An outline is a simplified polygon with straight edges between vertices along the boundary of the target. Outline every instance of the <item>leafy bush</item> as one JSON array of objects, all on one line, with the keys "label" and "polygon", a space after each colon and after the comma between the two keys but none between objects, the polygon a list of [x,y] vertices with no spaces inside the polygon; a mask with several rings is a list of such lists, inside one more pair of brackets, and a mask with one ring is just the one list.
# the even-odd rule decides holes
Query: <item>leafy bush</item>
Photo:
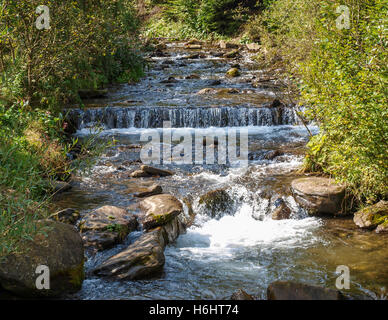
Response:
[{"label": "leafy bush", "polygon": [[346,183],[356,197],[363,202],[374,202],[381,198],[387,198],[388,165],[387,150],[388,133],[387,94],[387,56],[386,21],[387,4],[384,0],[364,1],[341,1],[350,8],[350,29],[337,29],[336,21],[340,14],[336,12],[338,4],[328,0],[320,1],[278,0],[273,2],[265,12],[251,23],[249,30],[252,38],[259,38],[262,44],[262,58],[269,64],[275,60],[288,77],[299,103],[307,106],[305,115],[319,124],[321,133],[311,139],[305,161],[305,170],[319,171],[335,177],[339,181]]},{"label": "leafy bush", "polygon": [[62,122],[60,118],[56,118],[50,113],[42,111],[27,112],[23,105],[6,108],[0,104],[0,256],[8,252],[17,250],[17,245],[21,240],[32,237],[36,230],[32,222],[47,215],[47,203],[45,193],[50,187],[50,180],[57,175],[64,176],[69,169],[69,165],[65,155],[65,150],[61,145],[58,127]]},{"label": "leafy bush", "polygon": [[[133,76],[138,77],[143,62],[139,58],[137,37],[138,23],[134,10],[133,0],[102,0],[97,2],[89,0],[63,1],[58,0],[50,1],[31,0],[31,1],[5,0],[0,3],[0,67],[2,74],[0,81],[0,95],[11,100],[28,100],[30,105],[49,106],[54,107],[63,102],[76,99],[79,88],[97,88],[118,79],[129,79]],[[37,30],[35,23],[39,15],[35,12],[38,5],[46,5],[50,8],[50,30]]]},{"label": "leafy bush", "polygon": [[241,25],[248,20],[249,14],[256,6],[256,1],[246,1],[242,4],[240,1],[230,0],[170,0],[164,6],[164,18],[168,21],[172,21],[179,24],[190,31],[185,31],[186,34],[196,34],[203,38],[222,36],[228,36],[237,34]]},{"label": "leafy bush", "polygon": [[[6,107],[0,103],[0,257],[7,253],[17,251],[20,240],[32,238],[36,232],[40,231],[35,228],[34,221],[48,216],[51,204],[50,200],[57,180],[67,180],[72,172],[90,168],[96,156],[106,147],[106,143],[96,142],[97,134],[92,136],[80,144],[77,139],[66,139],[63,130],[67,126],[61,114],[57,115],[51,112],[38,109],[31,111],[28,105],[22,103]],[[77,148],[77,159],[71,162],[67,155]]]}]

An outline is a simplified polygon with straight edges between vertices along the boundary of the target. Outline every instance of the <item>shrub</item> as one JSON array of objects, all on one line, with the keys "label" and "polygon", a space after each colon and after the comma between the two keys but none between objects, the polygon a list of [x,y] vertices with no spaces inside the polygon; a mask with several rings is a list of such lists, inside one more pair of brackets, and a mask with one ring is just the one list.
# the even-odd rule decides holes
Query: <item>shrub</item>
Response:
[{"label": "shrub", "polygon": [[356,197],[363,202],[374,202],[381,198],[387,198],[388,164],[387,151],[388,126],[387,107],[387,58],[386,21],[387,4],[384,0],[364,1],[340,1],[350,8],[350,29],[337,29],[336,22],[339,15],[336,11],[338,4],[328,0],[322,1],[278,0],[273,2],[263,14],[251,22],[249,30],[251,38],[260,38],[263,47],[261,59],[272,65],[275,60],[288,79],[294,96],[299,104],[307,106],[305,116],[314,121],[320,126],[320,134],[311,139],[305,161],[305,170],[319,171],[334,177],[339,181],[346,183]]},{"label": "shrub", "polygon": [[[142,63],[137,50],[138,45],[137,38],[138,23],[134,10],[134,3],[129,0],[102,0],[97,2],[89,0],[67,1],[43,1],[33,0],[29,1],[9,0],[3,0],[0,6],[0,67],[2,74],[0,81],[0,95],[10,100],[28,100],[32,106],[49,107],[55,107],[59,104],[73,100],[78,98],[78,88],[98,88],[112,81],[129,79],[133,76],[137,79]],[[38,15],[35,11],[38,5],[48,4],[51,18],[49,30],[38,30],[35,25]]]}]

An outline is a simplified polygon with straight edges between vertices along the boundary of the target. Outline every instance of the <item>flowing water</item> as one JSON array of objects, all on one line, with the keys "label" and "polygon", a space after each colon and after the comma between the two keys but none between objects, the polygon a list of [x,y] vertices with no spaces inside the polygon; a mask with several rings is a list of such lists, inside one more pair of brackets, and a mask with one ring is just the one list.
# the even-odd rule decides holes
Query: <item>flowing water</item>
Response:
[{"label": "flowing water", "polygon": [[[296,170],[301,164],[305,144],[309,135],[292,110],[270,105],[278,93],[272,82],[260,87],[252,87],[252,79],[262,77],[247,53],[237,62],[241,65],[242,77],[226,79],[223,75],[235,61],[219,58],[215,48],[202,49],[199,57],[185,58],[194,51],[186,51],[181,43],[171,43],[164,57],[155,57],[146,78],[137,84],[112,88],[107,99],[95,101],[86,109],[70,109],[69,117],[78,130],[76,135],[82,138],[90,134],[96,124],[102,127],[101,138],[118,141],[99,160],[90,173],[77,179],[75,187],[58,198],[56,206],[77,208],[84,214],[102,205],[112,205],[132,208],[137,213],[133,193],[137,188],[158,182],[165,192],[173,194],[185,203],[185,214],[188,214],[187,200],[191,203],[196,216],[192,226],[165,250],[166,261],[163,274],[153,279],[138,281],[114,281],[93,276],[90,271],[106,258],[120,251],[139,237],[141,231],[131,233],[123,244],[96,254],[88,254],[86,265],[87,276],[81,291],[69,298],[76,299],[228,299],[236,289],[241,288],[265,300],[267,284],[277,280],[292,280],[335,288],[336,266],[345,265],[350,268],[351,278],[350,294],[380,298],[388,284],[388,264],[387,237],[358,230],[349,218],[326,219],[308,216],[294,201],[289,190],[290,183],[297,175]],[[175,176],[160,178],[129,178],[127,174],[139,166],[140,136],[152,132],[160,132],[164,121],[169,121],[172,126],[167,131],[178,136],[188,132],[192,135],[225,133],[228,137],[232,131],[247,129],[249,133],[249,166],[245,167],[223,164],[166,164],[162,167],[176,171]],[[201,195],[215,189],[224,189],[229,197],[227,208],[214,217],[198,200]],[[291,220],[271,220],[271,212],[281,196],[292,210]],[[227,89],[201,95],[195,93],[207,87]],[[274,159],[267,157],[268,153],[275,150],[279,151]],[[184,79],[193,73],[201,78]],[[318,128],[310,126],[312,132],[317,134]]]}]

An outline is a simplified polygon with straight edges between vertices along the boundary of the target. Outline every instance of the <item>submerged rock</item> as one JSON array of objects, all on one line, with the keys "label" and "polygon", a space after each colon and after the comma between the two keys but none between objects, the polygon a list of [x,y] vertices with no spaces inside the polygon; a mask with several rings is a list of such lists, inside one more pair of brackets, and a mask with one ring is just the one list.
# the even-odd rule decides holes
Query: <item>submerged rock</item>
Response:
[{"label": "submerged rock", "polygon": [[81,89],[77,91],[81,99],[86,99],[101,98],[105,97],[108,93],[108,89]]},{"label": "submerged rock", "polygon": [[217,86],[221,84],[221,81],[219,80],[213,80],[208,84],[211,86]]},{"label": "submerged rock", "polygon": [[173,220],[177,216],[182,213],[183,207],[179,200],[173,196],[169,194],[161,194],[145,198],[140,204],[140,209],[144,212],[144,216],[142,217],[141,221],[145,230],[149,230],[159,226],[162,226]]},{"label": "submerged rock", "polygon": [[272,219],[274,220],[278,220],[289,219],[291,215],[291,210],[287,205],[283,199],[280,198],[275,201],[275,204],[277,204],[277,205],[276,209],[272,212]]},{"label": "submerged rock", "polygon": [[239,90],[234,88],[206,88],[202,89],[198,92],[197,93],[198,95],[213,94],[234,94],[239,93]]},{"label": "submerged rock", "polygon": [[146,165],[142,165],[141,168],[142,171],[147,173],[151,175],[165,176],[169,176],[174,175],[174,172],[167,170],[165,170],[153,167]]},{"label": "submerged rock", "polygon": [[365,229],[373,229],[378,228],[376,232],[380,233],[387,229],[388,219],[388,201],[381,200],[377,203],[373,205],[364,208],[356,212],[353,219],[354,223],[359,227]]},{"label": "submerged rock", "polygon": [[191,74],[191,75],[185,77],[185,79],[190,79],[188,80],[193,79],[200,79],[200,76],[195,74]]},{"label": "submerged rock", "polygon": [[161,194],[163,191],[161,186],[157,184],[154,184],[147,188],[142,189],[135,193],[134,196],[137,197],[141,198],[148,197],[154,195]]},{"label": "submerged rock", "polygon": [[272,160],[277,157],[283,155],[284,153],[279,150],[274,150],[270,151],[264,155],[264,159],[267,160]]},{"label": "submerged rock", "polygon": [[309,177],[307,178],[300,178],[292,181],[291,190],[296,201],[300,206],[304,208],[312,215],[321,214],[342,215],[346,214],[344,209],[345,205],[345,188],[343,185],[337,184],[332,180],[328,178],[318,177]]},{"label": "submerged rock", "polygon": [[59,211],[51,215],[50,215],[49,219],[60,222],[69,224],[73,224],[78,220],[80,216],[79,212],[75,209],[71,208],[67,208]]},{"label": "submerged rock", "polygon": [[168,79],[160,81],[160,83],[176,83],[179,81],[174,78],[176,77],[172,77],[172,76],[168,78]]},{"label": "submerged rock", "polygon": [[254,298],[243,290],[241,289],[239,289],[233,293],[231,297],[231,300],[255,300]]},{"label": "submerged rock", "polygon": [[[39,233],[35,236],[33,240],[24,240],[20,245],[18,253],[6,255],[0,263],[0,287],[18,295],[29,297],[49,297],[58,296],[65,293],[72,293],[77,291],[81,288],[84,277],[84,250],[82,240],[76,229],[71,225],[49,220],[37,222],[43,229],[47,236],[43,234]],[[50,289],[37,290],[36,283],[37,277],[36,270],[39,265],[44,265],[49,268],[50,276]]]},{"label": "submerged rock", "polygon": [[106,249],[118,243],[121,243],[129,233],[136,230],[138,223],[135,216],[122,208],[111,206],[104,206],[84,216],[80,221],[79,228],[86,246],[93,246],[100,250]]},{"label": "submerged rock", "polygon": [[94,269],[94,273],[100,276],[104,276],[113,277],[119,279],[126,279],[130,280],[147,279],[162,271],[165,262],[164,249],[166,243],[162,228],[158,228],[144,234],[136,241],[125,250],[109,258],[96,268]]},{"label": "submerged rock", "polygon": [[272,283],[271,283],[267,289],[267,300],[346,300],[346,298],[340,291],[316,286],[288,281],[277,281]]}]

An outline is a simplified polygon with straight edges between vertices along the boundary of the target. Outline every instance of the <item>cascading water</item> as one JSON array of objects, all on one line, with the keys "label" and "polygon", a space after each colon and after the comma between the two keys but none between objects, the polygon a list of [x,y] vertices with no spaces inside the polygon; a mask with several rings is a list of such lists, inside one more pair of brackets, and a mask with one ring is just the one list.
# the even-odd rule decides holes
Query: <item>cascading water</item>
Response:
[{"label": "cascading water", "polygon": [[186,127],[195,128],[219,127],[260,126],[287,125],[291,125],[299,123],[296,114],[292,109],[284,107],[276,107],[272,108],[264,107],[259,108],[231,107],[201,107],[193,108],[137,107],[129,107],[125,108],[115,107],[108,107],[83,110],[75,109],[70,111],[68,117],[78,130],[86,128],[91,128],[95,126],[101,126],[105,129],[124,128],[163,128],[163,121],[169,121],[174,128]]},{"label": "cascading water", "polygon": [[[277,280],[291,280],[334,287],[336,266],[344,264],[352,267],[352,290],[375,297],[373,291],[378,291],[388,278],[387,272],[374,273],[376,269],[384,270],[387,253],[382,250],[381,237],[361,234],[346,221],[332,223],[322,219],[309,217],[293,200],[288,187],[302,161],[303,148],[308,139],[308,133],[300,123],[293,110],[285,107],[269,107],[276,94],[262,88],[252,89],[250,81],[261,73],[251,66],[249,55],[239,62],[243,65],[242,78],[228,79],[223,77],[229,67],[227,62],[206,52],[207,58],[200,59],[178,60],[188,54],[179,44],[171,44],[166,57],[154,58],[155,65],[140,84],[116,88],[103,103],[108,106],[69,110],[68,117],[80,137],[88,135],[94,125],[102,126],[102,139],[113,137],[119,142],[102,156],[90,174],[80,179],[78,186],[58,200],[58,206],[78,208],[82,214],[102,205],[112,205],[132,208],[136,200],[130,190],[141,184],[159,183],[165,193],[171,193],[181,200],[188,216],[190,202],[196,217],[187,231],[165,249],[166,262],[163,275],[153,279],[137,281],[112,281],[94,276],[90,271],[108,257],[119,252],[140,236],[141,231],[131,233],[123,244],[88,257],[86,264],[87,275],[82,290],[71,298],[92,299],[228,299],[235,289],[241,288],[265,300],[267,284]],[[172,133],[191,131],[193,135],[212,133],[225,128],[227,133],[231,127],[247,127],[249,132],[249,167],[232,167],[226,165],[173,164],[164,166],[174,171],[176,175],[150,180],[128,179],[128,172],[137,168],[140,151],[138,147],[140,135],[152,130],[161,131],[164,121],[170,121]],[[221,86],[248,93],[205,96],[195,94],[211,84],[215,79],[222,79]],[[211,190],[223,190],[222,205],[216,213],[201,201],[202,196]],[[291,218],[284,220],[274,220],[270,217],[280,198],[291,210]],[[185,79],[188,74],[198,74],[201,79],[191,80]],[[171,83],[162,83],[172,75],[178,80]],[[373,243],[372,249],[364,251],[365,243]],[[116,105],[125,100],[126,107]],[[312,132],[316,134],[317,128],[311,127]],[[274,157],[267,156],[275,150]]]}]

